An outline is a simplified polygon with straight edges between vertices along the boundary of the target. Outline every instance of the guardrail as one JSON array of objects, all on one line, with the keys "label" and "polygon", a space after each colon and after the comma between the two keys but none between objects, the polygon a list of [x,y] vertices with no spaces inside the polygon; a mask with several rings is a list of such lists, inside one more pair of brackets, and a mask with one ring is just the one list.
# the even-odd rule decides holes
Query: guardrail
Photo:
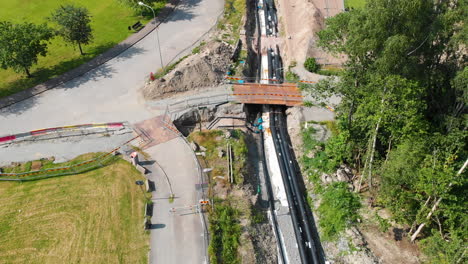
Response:
[{"label": "guardrail", "polygon": [[[50,134],[55,134],[55,137],[53,136],[46,139],[49,139],[63,136],[67,133],[79,131],[89,131],[100,128],[107,129],[120,129],[125,127],[125,122],[115,122],[113,123],[109,123],[87,124],[58,127],[50,128],[35,130],[29,132],[21,133],[10,135],[0,137],[0,145],[12,143],[20,141],[29,140],[34,140],[38,138],[43,137]],[[75,136],[84,134],[75,134],[71,135],[66,136]],[[65,133],[61,135],[60,133]]]},{"label": "guardrail", "polygon": [[140,135],[138,135],[117,147],[108,152],[101,155],[95,158],[91,159],[75,164],[67,166],[33,171],[18,173],[0,173],[0,181],[30,181],[49,178],[53,177],[70,175],[77,174],[89,171],[94,169],[103,167],[110,164],[115,158],[114,153],[120,149],[125,145],[136,139],[140,137]]},{"label": "guardrail", "polygon": [[195,97],[178,101],[167,105],[167,112],[169,113],[176,112],[190,108],[195,107],[199,107],[217,104],[221,104],[229,102],[235,100],[231,92],[224,93],[210,96]]}]

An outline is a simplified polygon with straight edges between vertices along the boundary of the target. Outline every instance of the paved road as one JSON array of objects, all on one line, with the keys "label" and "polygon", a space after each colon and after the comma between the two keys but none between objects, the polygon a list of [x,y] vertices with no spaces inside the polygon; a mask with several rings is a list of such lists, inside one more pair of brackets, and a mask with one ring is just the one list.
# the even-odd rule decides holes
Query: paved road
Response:
[{"label": "paved road", "polygon": [[[138,91],[143,85],[150,72],[154,72],[160,67],[155,38],[155,30],[150,35],[117,57],[82,76],[32,98],[0,110],[0,135],[11,134],[43,128],[88,123],[96,123],[118,121],[128,121],[132,123],[147,119],[158,114],[158,110],[149,110]],[[162,218],[169,203],[157,202],[154,221],[157,227],[151,235],[151,263],[204,263],[204,248],[201,223],[198,215],[178,216]],[[189,47],[214,25],[218,16],[223,10],[224,0],[182,0],[179,6],[168,20],[159,26],[159,33],[164,63],[191,52]],[[148,151],[165,166],[166,171],[174,181],[174,192],[179,198],[175,200],[174,205],[182,205],[196,201],[197,193],[194,187],[196,177],[194,161],[189,161],[188,150],[176,139]],[[167,187],[159,183],[159,189],[162,195]],[[161,215],[157,216],[161,209]]]},{"label": "paved road", "polygon": [[[200,199],[194,185],[199,182],[199,176],[196,162],[189,146],[180,138],[176,138],[169,141],[150,148],[146,150],[159,164],[167,174],[175,196],[174,202],[170,203],[168,199],[170,195],[168,184],[163,171],[155,164],[149,168],[152,172],[151,179],[155,181],[156,188],[156,192],[153,192],[154,210],[154,214],[152,218],[153,229],[151,230],[150,241],[151,248],[150,259],[150,263],[205,263],[205,244],[203,234],[203,228],[200,216],[190,209],[185,207],[197,204]],[[172,208],[178,208],[175,213],[168,212]]]},{"label": "paved road", "polygon": [[[156,31],[153,31],[150,35],[117,57],[82,76],[53,89],[4,109],[0,110],[0,135],[15,133],[48,127],[52,127],[84,123],[123,121],[135,122],[146,119],[156,114],[146,108],[142,98],[140,98],[138,91],[143,85],[150,72],[154,72],[160,67],[155,38]],[[195,42],[214,25],[223,8],[223,0],[182,0],[179,6],[168,20],[159,26],[159,33],[164,62],[166,63],[175,57],[179,57],[191,51],[191,49],[184,50]]]}]

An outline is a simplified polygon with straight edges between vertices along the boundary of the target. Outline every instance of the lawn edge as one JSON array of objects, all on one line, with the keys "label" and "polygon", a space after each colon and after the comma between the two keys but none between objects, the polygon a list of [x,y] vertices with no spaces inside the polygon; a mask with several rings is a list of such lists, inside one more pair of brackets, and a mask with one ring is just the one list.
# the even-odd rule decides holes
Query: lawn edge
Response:
[{"label": "lawn edge", "polygon": [[35,86],[5,97],[0,98],[0,109],[2,109],[35,96],[65,83],[83,75],[116,57],[128,49],[136,44],[157,28],[160,24],[166,21],[179,4],[181,0],[168,0],[168,2],[156,18],[156,23],[152,24],[154,19],[150,20],[141,31],[130,36],[123,41],[89,61],[59,76],[55,77]]}]

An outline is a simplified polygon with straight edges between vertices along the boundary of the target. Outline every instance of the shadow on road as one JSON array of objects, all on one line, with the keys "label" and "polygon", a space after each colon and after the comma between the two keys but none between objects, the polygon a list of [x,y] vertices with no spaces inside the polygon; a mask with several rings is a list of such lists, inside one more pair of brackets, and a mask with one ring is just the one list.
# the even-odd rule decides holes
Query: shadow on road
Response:
[{"label": "shadow on road", "polygon": [[160,229],[165,228],[166,225],[164,224],[152,224],[150,227],[150,229]]},{"label": "shadow on road", "polygon": [[[112,78],[115,72],[106,62],[116,56],[120,59],[126,59],[138,54],[142,53],[146,50],[135,46],[131,47],[127,44],[120,44],[116,45],[112,41],[94,48],[94,50],[87,56],[83,56],[73,59],[61,62],[51,67],[45,68],[39,68],[33,72],[33,79],[22,78],[7,85],[13,90],[20,90],[27,86],[32,86],[34,83],[43,82],[37,86],[47,90],[52,89],[69,89],[77,87],[91,80],[96,80],[102,78]],[[12,102],[16,102],[15,96],[26,99],[0,110],[0,115],[19,115],[33,107],[37,104],[37,99],[32,90],[28,88],[11,97]],[[89,61],[89,55],[97,54],[102,53]]]},{"label": "shadow on road", "polygon": [[[72,89],[78,87],[83,84],[87,83],[89,81],[97,81],[104,78],[112,78],[116,72],[111,63],[104,62],[97,57],[95,60],[91,61],[91,65],[89,67],[93,68],[93,69],[80,76],[78,76],[70,81],[65,83],[60,87],[56,87],[59,89]],[[134,55],[144,53],[145,49],[134,46],[129,48],[127,46],[129,45],[123,45],[119,44],[118,46],[129,49],[114,58],[121,60],[127,59],[133,57]]]},{"label": "shadow on road", "polygon": [[0,109],[0,116],[16,115],[17,116],[21,115],[21,114],[35,106],[37,103],[37,99],[32,95],[30,96],[33,96],[28,99],[12,105],[11,106]]},{"label": "shadow on road", "polygon": [[187,20],[191,20],[195,17],[196,17],[195,13],[193,10],[194,7],[198,6],[201,1],[202,0],[191,0],[187,1],[184,1],[180,3],[178,7],[176,12],[167,20],[167,22],[171,22]]},{"label": "shadow on road", "polygon": [[155,163],[155,161],[153,160],[147,160],[145,161],[140,161],[139,164],[143,166],[146,165],[151,165]]}]

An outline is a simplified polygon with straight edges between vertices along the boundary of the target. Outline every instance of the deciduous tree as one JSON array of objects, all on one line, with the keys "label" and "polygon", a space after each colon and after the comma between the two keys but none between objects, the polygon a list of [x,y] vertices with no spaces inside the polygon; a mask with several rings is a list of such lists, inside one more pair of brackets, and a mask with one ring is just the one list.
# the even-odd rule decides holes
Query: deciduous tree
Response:
[{"label": "deciduous tree", "polygon": [[76,45],[78,45],[81,55],[85,55],[82,50],[82,46],[90,43],[93,38],[91,24],[90,26],[91,18],[89,12],[86,8],[82,7],[77,7],[71,4],[62,6],[53,12],[50,18],[50,20],[58,24],[59,28],[58,30],[58,34],[63,37],[66,42]]},{"label": "deciduous tree", "polygon": [[3,69],[11,68],[16,72],[24,72],[29,77],[31,77],[30,68],[35,64],[37,64],[39,55],[46,56],[47,52],[47,43],[54,35],[52,30],[45,25],[35,25],[31,23],[15,24],[4,21],[0,23],[0,64]]}]

